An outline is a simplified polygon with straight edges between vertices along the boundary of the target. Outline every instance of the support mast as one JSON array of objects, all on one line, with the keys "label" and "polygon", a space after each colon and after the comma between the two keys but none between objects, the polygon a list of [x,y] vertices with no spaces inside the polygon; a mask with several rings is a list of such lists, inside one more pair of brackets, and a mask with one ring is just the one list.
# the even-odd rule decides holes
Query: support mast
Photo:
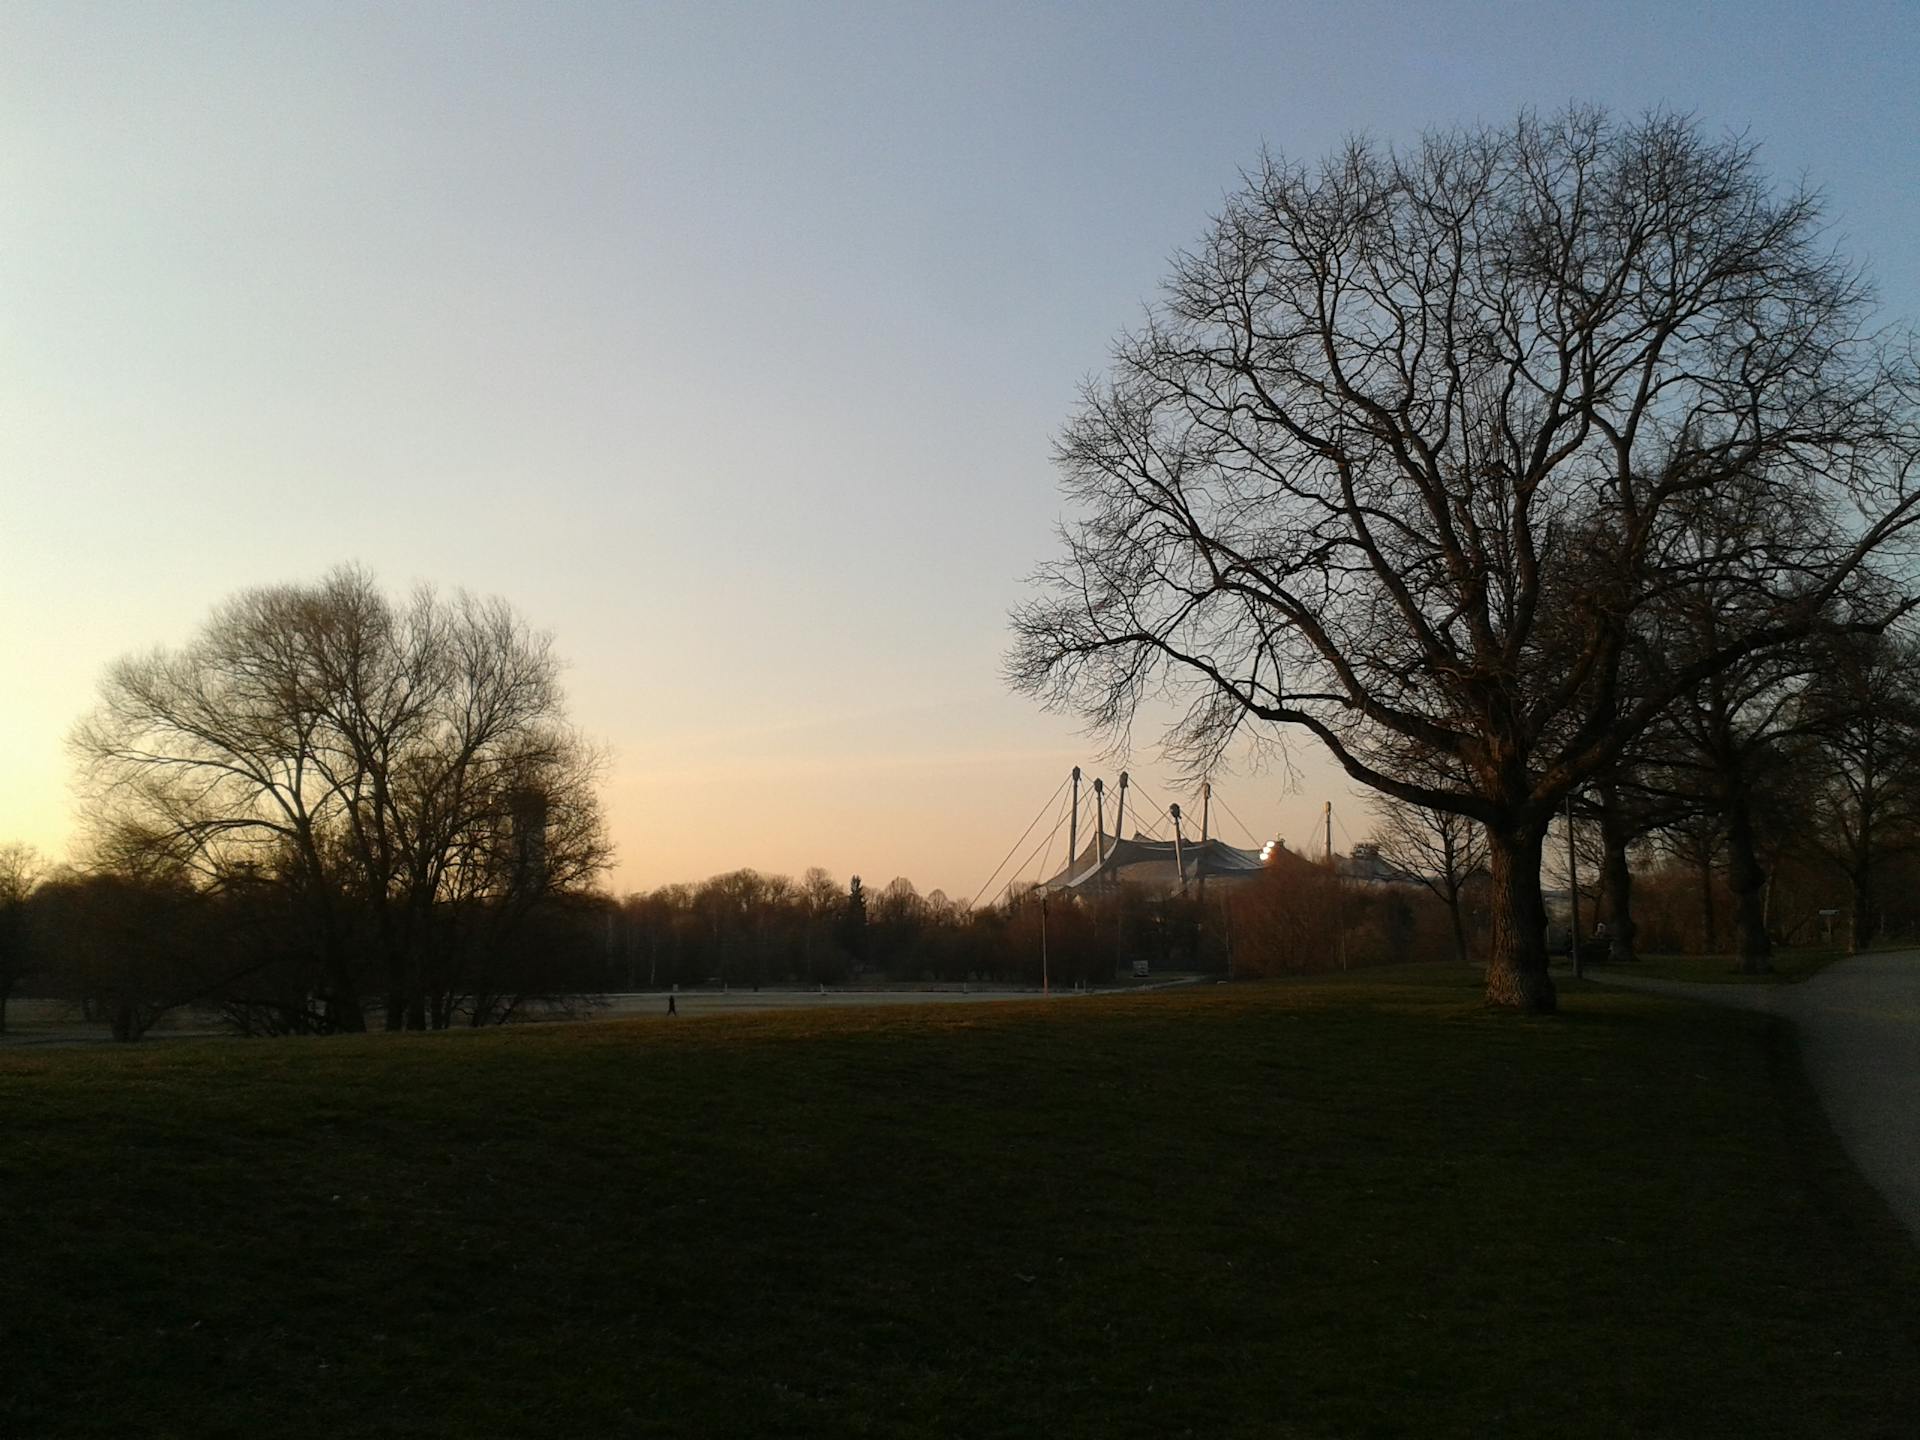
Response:
[{"label": "support mast", "polygon": [[1077,841],[1079,817],[1080,789],[1082,772],[1080,766],[1076,765],[1071,770],[1072,794],[1067,874],[1071,876],[1072,868],[1078,857],[1078,848]]},{"label": "support mast", "polygon": [[1181,894],[1185,895],[1187,887],[1186,873],[1184,865],[1183,848],[1181,829],[1181,809],[1177,802],[1169,807],[1168,813],[1172,823],[1176,863]]},{"label": "support mast", "polygon": [[1104,817],[1104,780],[1096,777],[1093,784],[1096,812],[1096,853],[1097,865],[1103,868],[1106,856]]}]

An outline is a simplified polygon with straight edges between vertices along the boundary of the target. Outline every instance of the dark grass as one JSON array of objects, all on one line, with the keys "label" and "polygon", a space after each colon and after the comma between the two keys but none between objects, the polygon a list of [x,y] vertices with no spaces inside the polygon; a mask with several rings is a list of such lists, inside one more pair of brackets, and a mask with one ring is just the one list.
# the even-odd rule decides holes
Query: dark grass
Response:
[{"label": "dark grass", "polygon": [[1920,1262],[1826,1136],[1783,1037],[1768,1019],[1567,985],[1560,1017],[1529,1021],[1482,1011],[1474,977],[1401,976],[971,1008],[623,1022],[423,1038],[201,1045],[0,1055],[0,1185],[5,1217],[0,1433],[12,1436],[927,1435],[1909,1435],[1920,1408]]},{"label": "dark grass", "polygon": [[1639,956],[1631,965],[1589,967],[1603,972],[1698,983],[1772,984],[1795,983],[1808,979],[1849,954],[1841,947],[1782,948],[1774,950],[1771,970],[1757,975],[1740,972],[1738,959],[1730,955],[1698,955],[1658,954]]}]

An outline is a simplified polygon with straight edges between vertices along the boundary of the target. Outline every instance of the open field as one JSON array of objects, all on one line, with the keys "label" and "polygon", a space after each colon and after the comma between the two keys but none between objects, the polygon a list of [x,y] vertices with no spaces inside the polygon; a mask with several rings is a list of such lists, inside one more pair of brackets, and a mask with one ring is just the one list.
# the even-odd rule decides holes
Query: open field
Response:
[{"label": "open field", "polygon": [[[837,987],[824,990],[800,987],[733,988],[701,987],[674,992],[679,1014],[686,1017],[778,1011],[800,1012],[866,1006],[973,1004],[1040,998],[1039,990],[1007,986],[899,984],[869,988]],[[113,1044],[107,1024],[83,1022],[75,1005],[62,1001],[28,998],[11,1002],[6,1032],[0,1032],[0,1048],[42,1045]],[[610,994],[564,1021],[529,1015],[524,1023],[547,1023],[665,1016],[670,992],[661,990]],[[143,1043],[167,1040],[234,1038],[218,1013],[183,1006],[164,1015],[143,1038]],[[1134,992],[1197,983],[1199,976],[1170,976],[1153,980],[1116,982],[1115,991]],[[376,1027],[381,1019],[376,1006],[369,1019]],[[1064,989],[1055,993],[1064,999],[1076,993]]]},{"label": "open field", "polygon": [[1776,1021],[1568,984],[1562,1016],[1529,1021],[1482,1010],[1475,975],[1429,972],[1170,991],[1108,999],[635,1020],[441,1035],[0,1053],[0,1192],[6,1199],[0,1433],[24,1436],[769,1434],[780,1435],[1907,1435],[1920,1405],[1920,1260],[1828,1136]]},{"label": "open field", "polygon": [[[681,1016],[759,1013],[768,1011],[799,1012],[875,1006],[977,1004],[1041,999],[1037,988],[951,984],[934,986],[899,986],[876,988],[837,988],[824,991],[795,987],[736,988],[726,991],[707,988],[683,990],[675,996]],[[668,993],[661,991],[608,995],[606,1008],[596,1013],[597,1020],[660,1016],[665,1012]],[[1197,983],[1212,983],[1192,975],[1117,985],[1114,991],[1101,990],[1085,994],[1068,989],[1054,991],[1055,999],[1080,999],[1117,993],[1165,989]]]}]

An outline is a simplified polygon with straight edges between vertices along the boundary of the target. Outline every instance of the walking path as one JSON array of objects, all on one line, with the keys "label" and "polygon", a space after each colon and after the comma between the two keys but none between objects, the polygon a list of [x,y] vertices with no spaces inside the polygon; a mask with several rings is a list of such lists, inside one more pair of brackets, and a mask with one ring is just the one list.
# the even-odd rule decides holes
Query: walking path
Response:
[{"label": "walking path", "polygon": [[[693,988],[672,993],[679,1016],[848,1007],[970,1004],[1043,999],[1042,991],[1033,987],[981,986],[928,988],[905,986],[876,989],[767,987],[762,990]],[[50,1001],[14,1001],[14,1028],[0,1033],[0,1053],[23,1047],[111,1046],[105,1025],[82,1023],[69,1014],[70,1007]],[[183,1009],[167,1016],[143,1038],[143,1043],[177,1039],[205,1040],[232,1037],[213,1014]],[[1133,994],[1213,983],[1211,976],[1178,975],[1149,981],[1120,983],[1083,991],[1066,986],[1053,986],[1049,996],[1056,999]],[[665,1015],[670,991],[655,991],[607,994],[605,1009],[587,1013],[616,1019]],[[379,1025],[378,1010],[370,1012],[370,1024]]]},{"label": "walking path", "polygon": [[1588,977],[1609,985],[1777,1014],[1791,1021],[1799,1035],[1805,1066],[1835,1131],[1862,1173],[1879,1189],[1916,1240],[1920,1243],[1920,952],[1906,951],[1852,957],[1796,984],[1702,984],[1639,978],[1624,970],[1588,971]]}]

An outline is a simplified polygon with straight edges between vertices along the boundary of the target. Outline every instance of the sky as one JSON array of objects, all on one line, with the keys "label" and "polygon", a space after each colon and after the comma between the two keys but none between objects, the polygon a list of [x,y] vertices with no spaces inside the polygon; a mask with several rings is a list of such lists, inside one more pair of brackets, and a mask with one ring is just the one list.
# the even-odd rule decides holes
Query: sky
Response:
[{"label": "sky", "polygon": [[[1144,727],[1125,755],[1004,687],[1007,620],[1064,515],[1049,452],[1078,392],[1263,147],[1311,161],[1357,132],[1388,141],[1580,100],[1630,114],[1663,105],[1757,140],[1774,176],[1820,187],[1839,243],[1873,269],[1890,317],[1920,313],[1920,4],[932,4],[9,4],[0,22],[0,835],[62,858],[75,838],[69,735],[117,656],[185,643],[224,596],[360,562],[398,592],[421,582],[500,595],[557,639],[575,722],[606,746],[616,893],[747,867],[796,875],[809,865],[971,898],[1076,762],[1110,780],[1124,763],[1161,806],[1179,799]],[[1310,841],[1330,799],[1341,850],[1369,828],[1364,802],[1304,743],[1289,767],[1241,765],[1215,777],[1227,839]]]}]

